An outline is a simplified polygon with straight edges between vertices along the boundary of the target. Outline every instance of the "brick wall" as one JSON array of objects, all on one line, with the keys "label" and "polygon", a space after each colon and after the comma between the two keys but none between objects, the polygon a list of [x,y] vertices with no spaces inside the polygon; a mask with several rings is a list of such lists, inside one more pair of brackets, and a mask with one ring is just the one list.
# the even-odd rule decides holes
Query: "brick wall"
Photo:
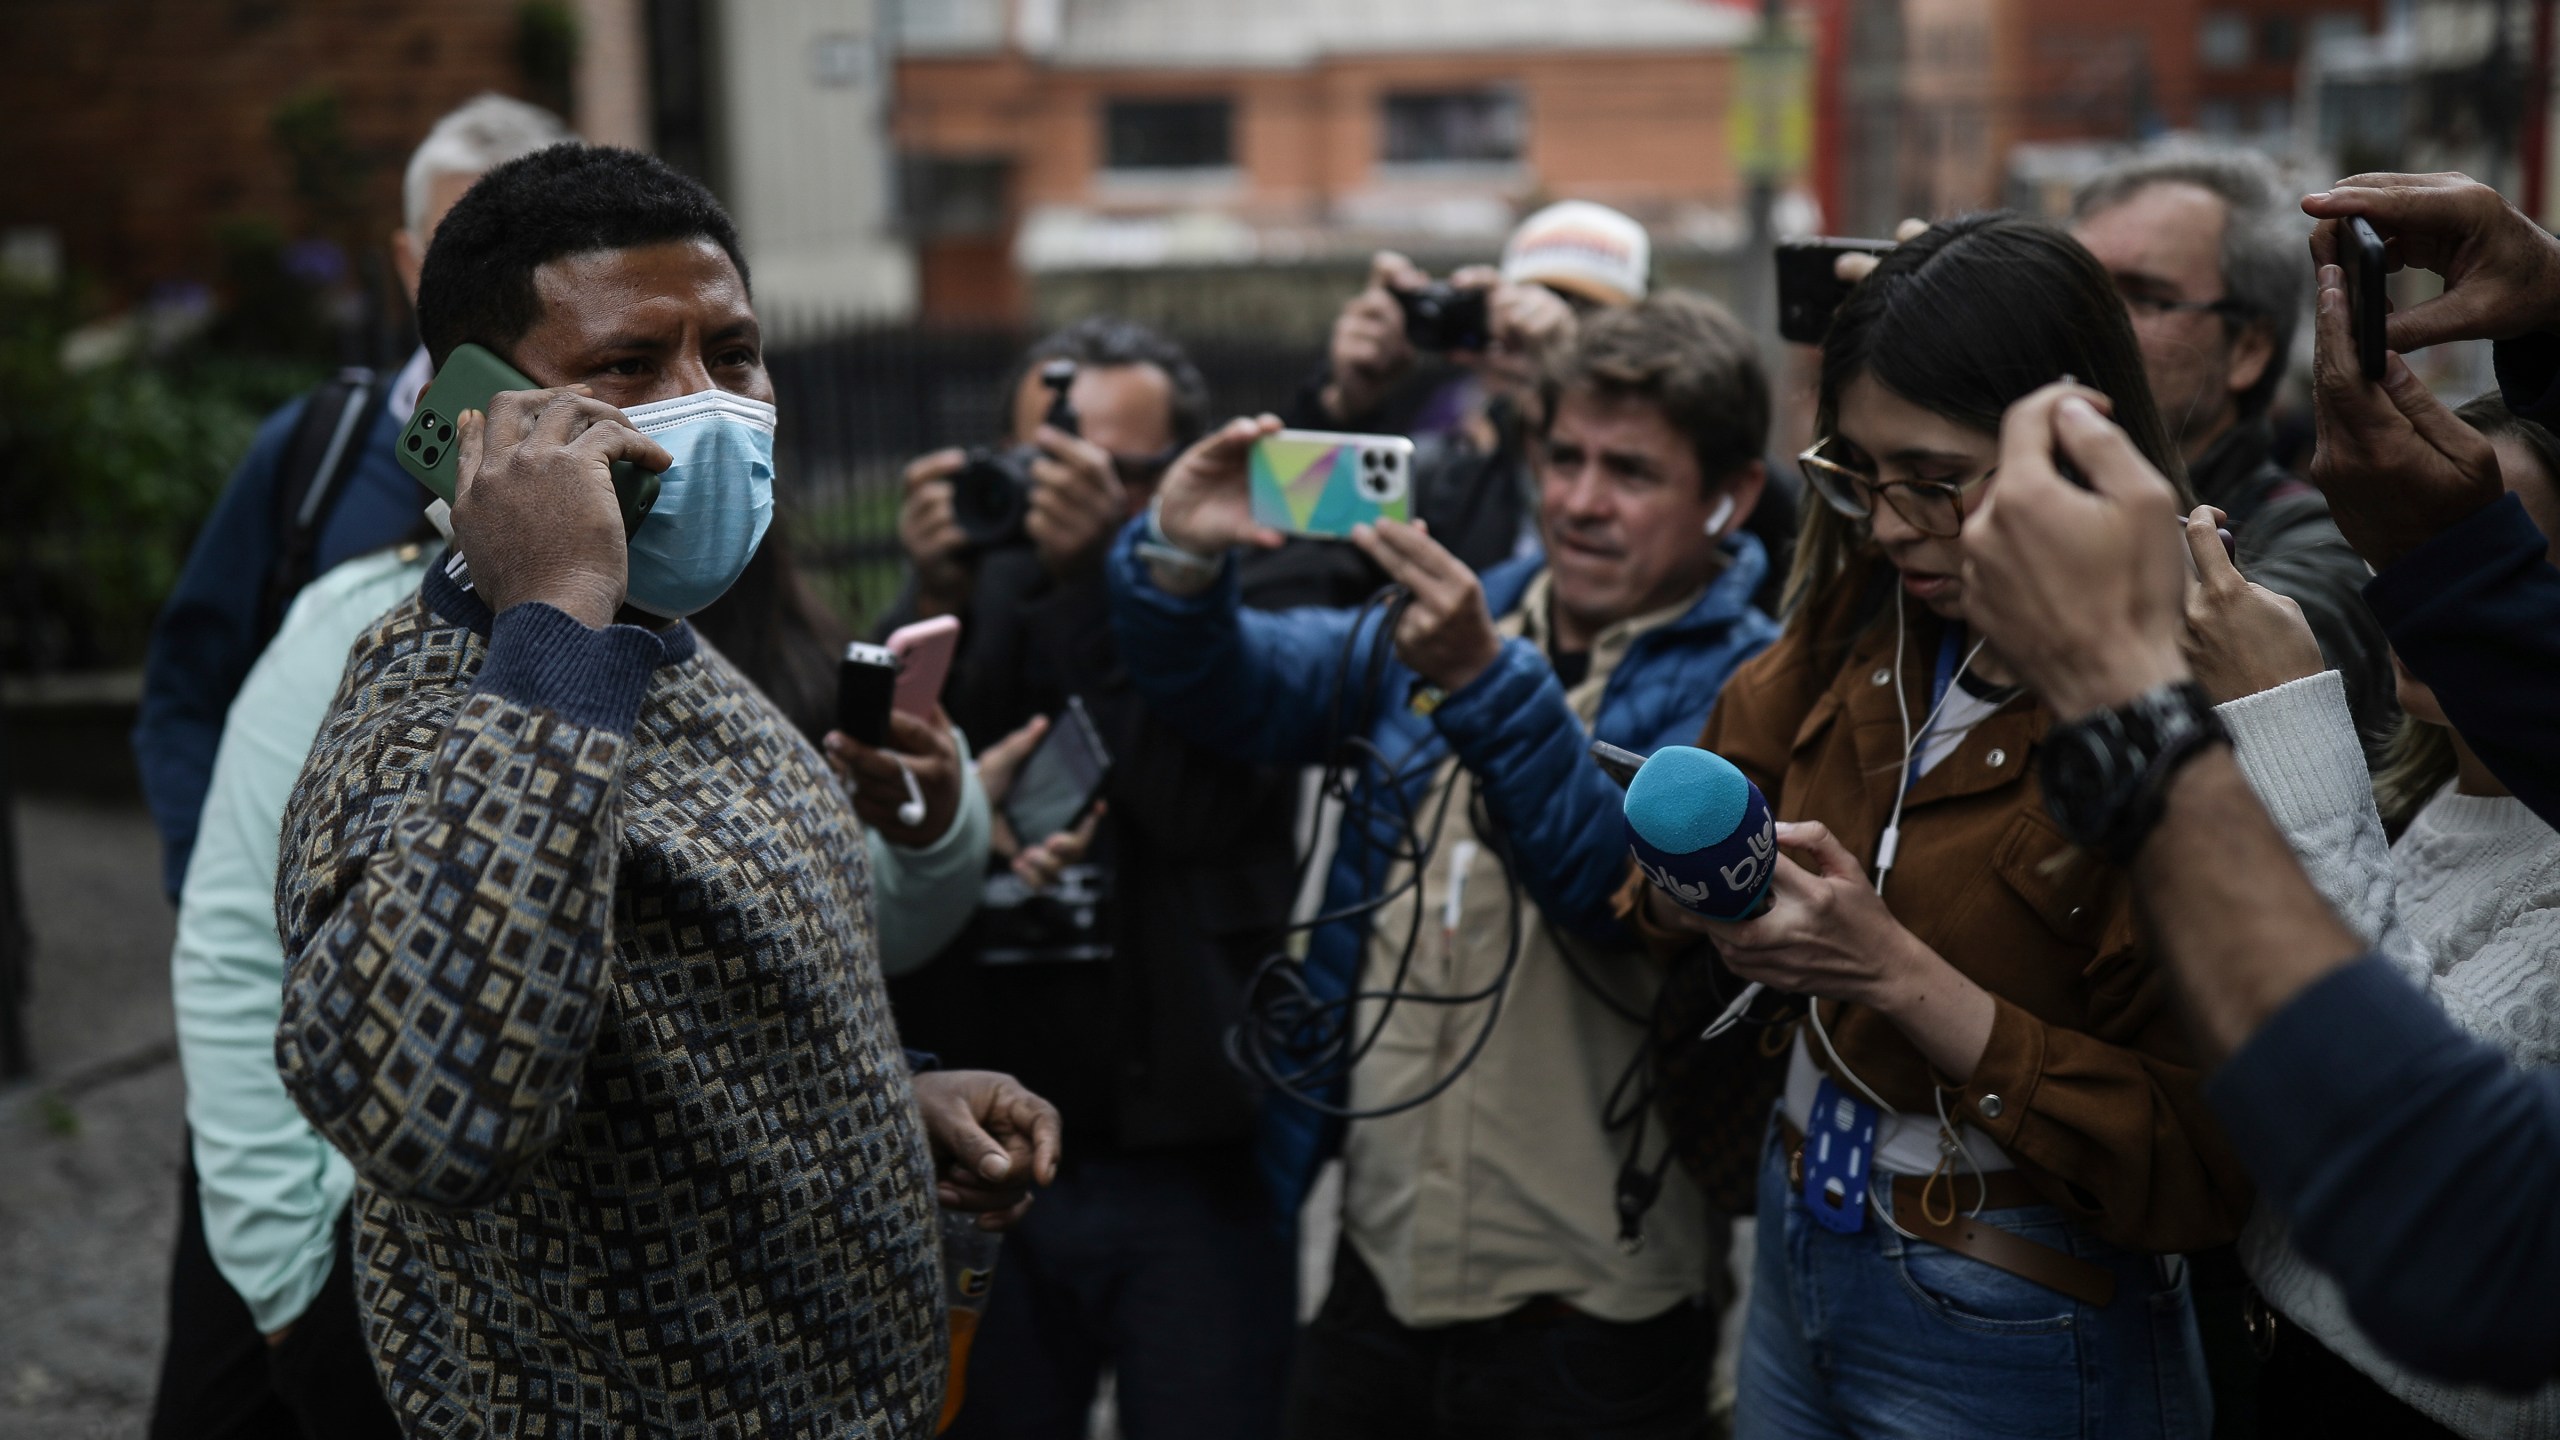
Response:
[{"label": "brick wall", "polygon": [[411,149],[440,114],[479,91],[526,92],[517,64],[518,0],[437,0],[431,5],[372,0],[8,0],[0,32],[0,226],[41,225],[57,230],[69,266],[104,283],[108,301],[130,301],[164,280],[214,280],[213,226],[227,217],[265,217],[295,236],[312,228],[269,126],[277,103],[317,85],[335,91],[346,136],[364,164],[360,226],[366,243],[379,243],[400,221],[399,174]]}]

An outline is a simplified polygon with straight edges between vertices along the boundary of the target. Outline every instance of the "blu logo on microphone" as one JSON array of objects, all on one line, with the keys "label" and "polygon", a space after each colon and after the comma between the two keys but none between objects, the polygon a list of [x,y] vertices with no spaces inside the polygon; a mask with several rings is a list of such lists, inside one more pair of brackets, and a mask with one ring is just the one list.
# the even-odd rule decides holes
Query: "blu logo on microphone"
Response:
[{"label": "blu logo on microphone", "polygon": [[1715,920],[1749,919],[1767,909],[1776,857],[1773,815],[1762,793],[1734,765],[1712,752],[1688,746],[1668,746],[1650,756],[1630,784],[1623,808],[1633,858],[1646,878],[1684,908]]}]

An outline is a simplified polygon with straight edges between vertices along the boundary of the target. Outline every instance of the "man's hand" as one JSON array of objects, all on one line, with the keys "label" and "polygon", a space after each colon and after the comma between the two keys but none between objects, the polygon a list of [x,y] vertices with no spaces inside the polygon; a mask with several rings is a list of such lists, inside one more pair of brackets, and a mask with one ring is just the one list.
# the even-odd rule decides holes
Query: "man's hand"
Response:
[{"label": "man's hand", "polygon": [[1414,365],[1415,353],[1405,333],[1402,311],[1391,291],[1417,289],[1430,282],[1428,276],[1403,255],[1384,251],[1374,255],[1367,286],[1345,303],[1333,326],[1329,350],[1330,378],[1321,395],[1322,408],[1338,424],[1370,414],[1381,402],[1389,390]]},{"label": "man's hand", "polygon": [[[830,766],[852,786],[851,801],[857,816],[895,846],[913,850],[925,849],[942,838],[955,819],[963,786],[962,768],[949,719],[937,708],[931,723],[892,709],[886,748],[869,747],[838,730],[824,736],[824,751]],[[914,825],[901,824],[897,814],[910,800],[906,775],[911,774],[926,806],[922,820]]]},{"label": "man's hand", "polygon": [[2318,643],[2295,600],[2247,581],[2234,566],[2218,535],[2221,512],[2201,505],[2185,521],[2186,541],[2200,577],[2188,592],[2186,653],[2198,681],[2216,704],[2265,691],[2326,669]]},{"label": "man's hand", "polygon": [[1091,442],[1044,423],[1033,438],[1043,454],[1030,465],[1033,480],[1024,527],[1049,574],[1062,579],[1098,562],[1110,539],[1129,518],[1128,493],[1117,476],[1109,453]]},{"label": "man's hand", "polygon": [[1062,1145],[1060,1116],[1054,1106],[1005,1073],[965,1071],[930,1071],[914,1076],[914,1091],[937,1168],[937,1198],[945,1208],[977,1213],[981,1229],[1001,1230],[1012,1226],[1030,1207],[1032,1187],[1049,1185],[1055,1178]]},{"label": "man's hand", "polygon": [[2325,267],[2338,261],[2339,231],[2347,217],[2363,215],[2382,238],[2394,269],[2409,265],[2436,273],[2446,282],[2443,294],[2388,318],[2388,348],[2404,352],[2459,339],[2502,339],[2560,327],[2560,243],[2491,188],[2457,172],[2422,175],[2369,173],[2347,177],[2329,190],[2305,197],[2302,210],[2320,220],[2310,240],[2315,265]]},{"label": "man's hand", "polygon": [[1477,373],[1527,411],[1538,403],[1538,382],[1547,359],[1570,345],[1578,330],[1578,318],[1572,306],[1559,294],[1539,284],[1498,285],[1498,272],[1488,267],[1471,267],[1459,275],[1491,286],[1488,308],[1489,349],[1476,363]]},{"label": "man's hand", "polygon": [[[2095,406],[2096,391],[2055,383],[2021,398],[2004,415],[1998,473],[1962,533],[1966,618],[2064,720],[2123,704],[2159,685],[2187,678],[2181,647],[2186,573],[2171,527],[2180,522],[2174,489]],[[2054,461],[2057,447],[2095,486],[2084,490],[2064,477]]]},{"label": "man's hand", "polygon": [[[1882,256],[1849,252],[1836,255],[1834,263],[1835,278],[1847,283],[1854,284],[1869,276],[1881,263]],[[1905,243],[1925,233],[1931,227],[1927,220],[1914,217],[1907,217],[1898,223],[1895,232],[1895,243]]]},{"label": "man's hand", "polygon": [[1399,659],[1427,681],[1453,694],[1481,675],[1499,656],[1501,644],[1475,573],[1431,538],[1424,523],[1386,520],[1353,528],[1351,540],[1412,594],[1393,637]]},{"label": "man's hand", "polygon": [[1254,521],[1250,493],[1250,450],[1257,441],[1284,428],[1276,417],[1268,415],[1232,420],[1180,455],[1159,484],[1155,507],[1166,538],[1176,546],[1203,556],[1219,556],[1240,543],[1274,549],[1287,537]]},{"label": "man's hand", "polygon": [[499,393],[487,413],[467,410],[459,419],[456,497],[451,508],[455,540],[471,566],[472,584],[495,613],[528,602],[548,603],[594,629],[609,625],[623,604],[627,587],[627,543],[610,466],[621,459],[661,472],[674,463],[668,452],[632,427],[622,413],[579,388]]},{"label": "man's hand", "polygon": [[1009,866],[1018,879],[1033,892],[1045,892],[1059,883],[1066,869],[1083,861],[1089,852],[1107,809],[1106,802],[1096,802],[1085,818],[1072,827],[1026,847],[1017,845]]},{"label": "man's hand", "polygon": [[2333,517],[2347,540],[2377,571],[2429,538],[2499,497],[2502,481],[2492,444],[2440,403],[2396,353],[2391,355],[2379,385],[2364,380],[2349,329],[2349,304],[2338,265],[2321,266],[2315,314],[2313,379],[2316,450],[2308,468],[2309,479],[2328,497]]},{"label": "man's hand", "polygon": [[917,609],[921,619],[966,610],[972,578],[965,535],[955,519],[951,478],[966,464],[965,451],[953,447],[921,457],[907,465],[903,478],[904,492],[898,518],[898,537],[917,573]]}]

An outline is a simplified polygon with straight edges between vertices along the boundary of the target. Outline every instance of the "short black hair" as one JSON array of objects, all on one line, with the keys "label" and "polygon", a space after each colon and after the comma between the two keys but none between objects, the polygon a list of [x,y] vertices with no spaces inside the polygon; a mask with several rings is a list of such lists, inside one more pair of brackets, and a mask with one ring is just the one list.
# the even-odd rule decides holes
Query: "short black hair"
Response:
[{"label": "short black hair", "polygon": [[1025,377],[1036,367],[1051,360],[1068,359],[1083,367],[1155,366],[1169,378],[1171,393],[1170,426],[1176,446],[1187,447],[1208,431],[1211,400],[1204,377],[1179,343],[1139,322],[1111,315],[1095,315],[1079,320],[1036,341],[1008,371],[999,396],[997,433],[1010,433],[1016,400]]},{"label": "short black hair", "polygon": [[497,166],[470,187],[439,224],[423,262],[417,306],[419,327],[432,364],[439,368],[458,345],[474,341],[503,354],[542,317],[533,274],[542,265],[563,256],[703,238],[717,242],[737,267],[742,283],[749,276],[735,225],[709,189],[652,157],[628,150],[566,142]]}]

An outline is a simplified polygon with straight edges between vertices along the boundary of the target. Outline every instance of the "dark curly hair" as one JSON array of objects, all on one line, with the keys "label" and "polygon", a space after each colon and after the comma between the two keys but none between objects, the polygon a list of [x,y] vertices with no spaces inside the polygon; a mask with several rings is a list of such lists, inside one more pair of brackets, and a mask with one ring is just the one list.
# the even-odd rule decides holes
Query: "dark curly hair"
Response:
[{"label": "dark curly hair", "polygon": [[567,255],[703,238],[716,242],[736,266],[743,283],[748,275],[735,224],[707,188],[649,156],[622,149],[566,142],[500,165],[473,184],[435,231],[423,264],[417,307],[420,332],[432,363],[440,368],[454,347],[474,341],[503,354],[542,317],[533,275],[541,265]]}]

